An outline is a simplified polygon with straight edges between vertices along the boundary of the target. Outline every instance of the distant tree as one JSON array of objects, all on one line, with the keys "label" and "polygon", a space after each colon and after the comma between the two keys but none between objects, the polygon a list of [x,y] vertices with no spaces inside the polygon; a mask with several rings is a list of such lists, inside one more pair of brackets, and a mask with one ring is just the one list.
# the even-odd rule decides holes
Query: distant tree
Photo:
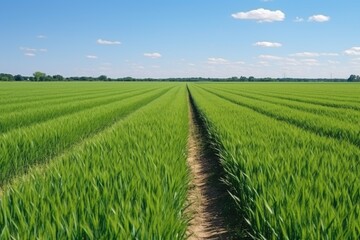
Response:
[{"label": "distant tree", "polygon": [[64,77],[60,75],[55,75],[53,76],[52,77],[53,81],[63,81],[64,79]]},{"label": "distant tree", "polygon": [[103,75],[99,76],[97,80],[102,81],[106,81],[107,80],[107,76]]},{"label": "distant tree", "polygon": [[55,81],[52,76],[48,75],[46,75],[43,81]]},{"label": "distant tree", "polygon": [[20,75],[15,75],[14,78],[15,81],[23,81],[24,80],[22,76]]},{"label": "distant tree", "polygon": [[248,78],[248,81],[252,82],[255,81],[255,77],[251,76]]},{"label": "distant tree", "polygon": [[0,74],[0,81],[8,81],[8,78],[4,75],[6,74]]},{"label": "distant tree", "polygon": [[44,81],[46,77],[46,74],[39,71],[38,71],[34,73],[33,72],[34,80],[37,81]]},{"label": "distant tree", "polygon": [[350,82],[352,82],[356,80],[356,75],[350,75],[350,76],[347,81]]},{"label": "distant tree", "polygon": [[121,80],[124,81],[133,81],[135,80],[131,77],[125,77]]},{"label": "distant tree", "polygon": [[273,79],[269,77],[265,77],[267,78],[263,78],[262,81],[266,82],[270,82],[274,80]]},{"label": "distant tree", "polygon": [[0,76],[0,81],[13,81],[14,79],[13,75],[9,74],[1,73]]},{"label": "distant tree", "polygon": [[244,76],[241,76],[240,79],[240,81],[244,82],[249,80]]},{"label": "distant tree", "polygon": [[350,76],[347,81],[350,82],[359,82],[360,80],[360,76],[358,75],[350,75]]}]

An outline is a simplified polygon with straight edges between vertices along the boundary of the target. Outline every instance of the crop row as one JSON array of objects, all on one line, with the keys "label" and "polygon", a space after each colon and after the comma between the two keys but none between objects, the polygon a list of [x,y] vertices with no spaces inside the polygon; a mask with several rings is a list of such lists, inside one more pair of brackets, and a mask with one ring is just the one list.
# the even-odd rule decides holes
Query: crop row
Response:
[{"label": "crop row", "polygon": [[273,96],[281,99],[301,102],[315,104],[323,106],[333,107],[338,108],[351,109],[360,110],[359,103],[358,101],[350,100],[345,100],[344,98],[340,99],[334,99],[333,97],[321,98],[317,96],[311,96],[300,94],[287,93],[283,93],[273,94],[265,93],[262,95],[269,96]]},{"label": "crop row", "polygon": [[[324,137],[295,126],[285,121],[279,121],[276,117],[260,113],[257,108],[266,111],[272,110],[272,105],[254,100],[242,99],[246,104],[234,104],[241,100],[234,95],[228,95],[220,91],[209,90],[210,86],[192,84],[189,89],[196,105],[206,123],[208,131],[214,143],[219,150],[222,165],[225,171],[225,181],[234,200],[238,207],[239,214],[243,214],[254,231],[255,236],[264,239],[357,239],[360,234],[360,182],[359,178],[360,166],[360,152],[359,148],[346,142],[342,142],[332,138]],[[283,114],[292,110],[280,111],[275,114]],[[228,101],[232,99],[237,101]]]},{"label": "crop row", "polygon": [[[185,239],[190,216],[184,213],[189,180],[187,164],[188,112],[187,93],[191,95],[197,109],[205,123],[210,137],[218,151],[225,174],[224,180],[237,208],[237,212],[245,217],[252,230],[251,235],[262,239],[356,239],[360,234],[360,133],[357,88],[350,89],[347,85],[335,85],[340,87],[336,90],[333,85],[318,85],[286,84],[282,85],[252,84],[189,84],[187,92],[184,84],[164,83],[141,84],[131,83],[61,83],[21,85],[7,82],[1,92],[0,123],[0,239]],[[328,90],[328,95],[320,92],[323,87]]]},{"label": "crop row", "polygon": [[359,102],[359,97],[358,97],[360,93],[359,88],[350,83],[333,83],[331,84],[319,83],[267,83],[263,84],[259,83],[260,84],[222,84],[217,86],[221,88],[234,89],[241,89],[243,92],[254,93],[270,94],[284,97],[288,97],[309,98],[319,100],[329,100],[332,102],[342,101],[349,102]]},{"label": "crop row", "polygon": [[[60,88],[57,92],[53,91],[49,91],[45,93],[41,93],[39,96],[35,94],[31,95],[33,93],[24,92],[20,88],[19,92],[21,92],[24,96],[12,98],[8,97],[4,98],[5,101],[6,99],[6,103],[2,103],[0,107],[0,111],[4,114],[19,112],[26,110],[35,109],[48,105],[56,105],[60,104],[73,102],[95,98],[108,96],[123,93],[128,93],[134,91],[138,91],[142,89],[151,89],[148,87],[140,87],[126,85],[120,89],[116,88],[101,90],[102,89],[95,90],[90,88],[89,90],[83,89],[78,89],[74,92],[67,90],[62,92]],[[18,90],[17,88],[14,89]]]},{"label": "crop row", "polygon": [[236,94],[206,89],[206,91],[237,104],[251,109],[260,113],[271,117],[297,126],[304,129],[315,133],[319,135],[334,138],[342,141],[346,141],[360,147],[360,125],[344,123],[343,121],[333,118],[310,113],[305,113],[302,111],[285,106],[280,106],[276,104],[272,103],[240,96]]},{"label": "crop row", "polygon": [[220,90],[242,96],[248,98],[280,105],[285,106],[303,111],[317,114],[321,116],[326,116],[334,118],[346,122],[347,125],[348,123],[355,124],[360,124],[360,111],[353,109],[346,108],[346,109],[341,108],[337,108],[326,106],[303,102],[299,101],[295,101],[290,99],[286,99],[273,96],[267,96],[267,94],[255,93],[250,93],[241,91],[241,89],[223,89],[218,87],[216,88],[212,87],[210,88],[218,91]]},{"label": "crop row", "polygon": [[[132,110],[126,117],[119,118],[103,131],[80,143],[73,149],[55,158],[43,167],[34,169],[26,175],[4,188],[0,201],[0,239],[33,239],[37,238],[64,239],[184,239],[186,234],[187,218],[183,212],[185,204],[188,181],[188,171],[186,163],[186,149],[188,129],[188,110],[185,85],[172,88],[164,94],[163,90],[127,101]],[[122,105],[117,111],[123,112],[126,106]],[[146,106],[143,102],[150,102]]]},{"label": "crop row", "polygon": [[[12,104],[30,102],[35,102],[47,100],[63,98],[75,96],[79,95],[80,92],[82,96],[94,94],[101,92],[108,92],[115,90],[108,87],[104,88],[101,87],[97,88],[93,85],[85,86],[87,85],[67,84],[66,83],[49,85],[49,83],[34,84],[28,83],[2,83],[2,92],[3,94],[0,100],[0,104]],[[8,84],[10,84],[8,94],[4,93]]]},{"label": "crop row", "polygon": [[133,92],[135,91],[128,92],[112,94],[108,94],[83,100],[75,100],[67,101],[63,103],[54,104],[50,104],[46,101],[42,102],[42,106],[35,108],[28,108],[24,110],[11,113],[7,113],[6,115],[0,116],[0,133],[3,133],[15,128],[24,127],[31,125],[31,124],[43,122],[57,117],[78,112],[87,109],[95,108],[96,107],[125,99],[131,96],[135,96],[140,95],[151,90],[147,89],[146,90]]},{"label": "crop row", "polygon": [[0,186],[13,177],[19,174],[23,174],[32,165],[46,162],[65,151],[75,144],[107,127],[137,109],[155,99],[165,92],[169,88],[161,89],[142,94],[143,95],[129,97],[124,100],[121,98],[117,101],[95,107],[60,117],[24,128],[19,128],[4,134],[0,135],[0,165],[2,166],[0,174]]}]

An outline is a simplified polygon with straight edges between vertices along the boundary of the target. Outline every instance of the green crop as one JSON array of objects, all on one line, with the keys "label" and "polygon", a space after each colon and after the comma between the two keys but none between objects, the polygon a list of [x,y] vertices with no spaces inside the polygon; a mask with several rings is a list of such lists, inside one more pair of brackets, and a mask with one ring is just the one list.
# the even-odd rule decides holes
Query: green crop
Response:
[{"label": "green crop", "polygon": [[235,103],[265,115],[297,126],[306,130],[311,131],[319,135],[335,138],[343,141],[347,141],[359,147],[360,147],[360,120],[358,124],[351,124],[345,123],[341,120],[335,117],[328,117],[323,115],[312,113],[304,113],[304,111],[299,110],[269,102],[241,96],[241,95],[219,91],[207,90],[208,91],[231,102]]},{"label": "green crop", "polygon": [[23,173],[32,165],[48,161],[52,158],[62,153],[77,143],[90,136],[100,131],[105,127],[113,123],[132,112],[134,110],[155,99],[167,90],[161,89],[155,91],[143,94],[140,96],[129,96],[124,101],[120,96],[118,101],[83,110],[73,114],[67,115],[37,124],[31,126],[23,129],[22,128],[0,135],[0,165],[2,166],[0,174],[0,185],[15,175]]},{"label": "green crop", "polygon": [[190,216],[186,209],[190,177],[187,163],[189,123],[189,93],[205,126],[211,144],[218,153],[224,174],[222,180],[233,200],[234,214],[241,214],[249,225],[250,234],[259,239],[360,239],[360,84],[268,83],[187,83],[149,83],[87,82],[19,83],[0,83],[0,239],[186,239]]},{"label": "green crop", "polygon": [[[186,153],[188,129],[188,109],[185,84],[173,87],[164,94],[164,86],[166,90],[170,85],[163,85],[159,91],[127,101],[132,110],[127,116],[119,119],[102,131],[80,143],[76,147],[42,166],[34,169],[23,177],[15,179],[10,185],[6,185],[0,199],[0,239],[32,239],[36,238],[67,239],[184,239],[188,220],[184,213],[188,184],[188,171],[186,163]],[[147,97],[149,104],[134,107]],[[117,111],[125,108],[119,106]]]},{"label": "green crop", "polygon": [[54,118],[63,116],[81,111],[87,109],[93,108],[107,104],[125,99],[132,96],[137,96],[149,91],[148,88],[147,90],[132,92],[134,91],[124,93],[110,94],[108,92],[105,96],[95,97],[81,101],[81,100],[74,101],[62,103],[54,105],[50,104],[46,101],[42,102],[42,106],[39,106],[35,109],[31,108],[18,112],[13,113],[9,113],[1,117],[0,118],[0,134],[16,128],[28,126],[34,123],[38,124],[41,122],[47,121]]},{"label": "green crop", "polygon": [[281,106],[285,106],[299,110],[316,114],[323,116],[331,117],[351,124],[355,124],[360,125],[360,111],[355,109],[343,108],[339,108],[327,106],[311,103],[307,103],[299,101],[295,101],[288,98],[284,99],[283,96],[270,95],[265,93],[260,93],[248,92],[231,89],[220,87],[211,89],[221,90],[248,98],[266,102],[276,104]]},{"label": "green crop", "polygon": [[[318,117],[319,121],[313,121],[317,115],[306,112],[296,112],[291,108],[280,106],[249,98],[241,97],[243,88],[246,92],[248,84],[231,85],[232,91],[238,91],[240,95],[227,93],[217,89],[225,86],[214,84],[191,84],[190,90],[196,105],[205,121],[212,140],[219,150],[222,165],[226,173],[225,181],[232,196],[238,207],[238,213],[244,215],[257,237],[267,239],[357,239],[360,235],[360,164],[360,149],[349,142],[356,142],[355,134],[352,141],[344,141],[341,137],[337,138],[320,131],[337,131],[329,126],[334,126],[333,119]],[[340,132],[346,129],[358,129],[359,126],[351,126],[348,122],[344,122],[338,126]],[[302,125],[314,126],[311,130]],[[271,89],[274,85],[262,86]]]}]

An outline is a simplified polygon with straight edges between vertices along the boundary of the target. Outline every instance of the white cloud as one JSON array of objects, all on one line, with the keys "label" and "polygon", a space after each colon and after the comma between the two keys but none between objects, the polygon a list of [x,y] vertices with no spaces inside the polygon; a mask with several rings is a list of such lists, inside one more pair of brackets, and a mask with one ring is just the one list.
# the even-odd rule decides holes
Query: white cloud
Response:
[{"label": "white cloud", "polygon": [[31,52],[26,52],[28,53],[24,53],[25,56],[32,57],[36,56],[36,54]]},{"label": "white cloud", "polygon": [[231,16],[236,19],[249,20],[256,20],[259,22],[266,22],[283,21],[285,18],[285,14],[281,11],[279,10],[273,11],[261,8],[257,9],[246,12],[240,12],[232,14]]},{"label": "white cloud", "polygon": [[229,61],[223,58],[221,58],[211,57],[210,59],[209,57],[207,63],[212,64],[227,64],[228,62]]},{"label": "white cloud", "polygon": [[298,53],[292,54],[289,56],[298,57],[316,57],[320,56],[320,54],[315,52],[302,52]]},{"label": "white cloud", "polygon": [[97,42],[98,44],[103,45],[119,45],[122,43],[119,41],[112,41],[100,39],[98,39]]},{"label": "white cloud", "polygon": [[104,66],[100,66],[98,69],[101,71],[109,71],[113,69],[110,67]]},{"label": "white cloud", "polygon": [[163,56],[159,53],[155,52],[153,53],[144,53],[144,56],[150,58],[157,59],[155,58],[160,58]]},{"label": "white cloud", "polygon": [[295,22],[299,22],[297,23],[301,22],[304,22],[304,19],[300,17],[296,17],[294,21]]},{"label": "white cloud", "polygon": [[259,61],[258,64],[262,66],[270,66],[269,62],[265,61]]},{"label": "white cloud", "polygon": [[339,56],[339,54],[337,53],[320,53],[321,56]]},{"label": "white cloud", "polygon": [[339,56],[339,54],[337,53],[326,53],[310,52],[301,52],[299,53],[292,54],[289,56],[298,57],[312,57],[329,56]]},{"label": "white cloud", "polygon": [[301,64],[295,59],[291,58],[290,58],[285,58],[284,60],[284,64],[290,66],[297,66]]},{"label": "white cloud", "polygon": [[309,17],[308,20],[310,22],[326,22],[330,20],[330,17],[328,16],[323,15],[319,14],[320,15],[314,15]]},{"label": "white cloud", "polygon": [[36,55],[38,52],[43,53],[47,52],[47,49],[38,49],[26,47],[22,47],[18,48],[23,52],[25,56],[32,57],[36,56]]},{"label": "white cloud", "polygon": [[340,64],[340,62],[338,61],[328,60],[328,63],[331,64]]},{"label": "white cloud", "polygon": [[262,42],[258,42],[254,43],[254,46],[265,47],[273,48],[280,47],[283,45],[280,43],[274,42],[270,42],[264,41]]},{"label": "white cloud", "polygon": [[[132,69],[137,70],[141,70],[145,69],[145,66],[141,65],[137,63],[133,63],[129,64],[129,65],[131,68]],[[128,62],[130,63],[130,61]]]},{"label": "white cloud", "polygon": [[44,48],[38,49],[26,47],[20,47],[20,50],[26,52],[33,52],[31,53],[40,52],[47,52],[48,50]]},{"label": "white cloud", "polygon": [[300,61],[305,62],[310,62],[315,63],[313,62],[318,62],[318,60],[316,59],[303,59]]},{"label": "white cloud", "polygon": [[260,59],[269,60],[283,60],[283,58],[278,56],[270,55],[260,55],[259,57]]},{"label": "white cloud", "polygon": [[44,35],[37,35],[39,36],[35,36],[39,39],[46,39],[48,37]]},{"label": "white cloud", "polygon": [[20,50],[28,52],[36,52],[37,50],[37,49],[25,47],[20,47]]},{"label": "white cloud", "polygon": [[[312,54],[308,54],[306,55],[302,56],[306,58],[295,59],[297,58],[281,57],[269,55],[260,55],[259,58],[264,61],[269,61],[274,65],[280,66],[299,67],[306,67],[321,66],[325,66],[317,59],[316,59],[312,57],[317,57],[316,54],[310,55]],[[337,61],[327,60],[328,65],[329,64],[339,64],[339,62]],[[318,56],[322,56],[320,53]]]},{"label": "white cloud", "polygon": [[350,64],[355,65],[360,65],[360,58],[354,58],[350,60]]},{"label": "white cloud", "polygon": [[344,51],[344,52],[346,55],[355,56],[359,56],[360,54],[360,47],[353,47],[351,48]]},{"label": "white cloud", "polygon": [[319,65],[319,61],[316,59],[302,59],[301,62],[306,65],[311,66],[317,66]]},{"label": "white cloud", "polygon": [[266,63],[266,65],[269,65],[269,61],[273,63],[275,65],[281,66],[285,65],[290,66],[319,66],[320,64],[318,60],[316,59],[310,58],[302,59],[298,60],[293,58],[283,57],[271,55],[261,55],[257,58],[261,59],[259,63]]},{"label": "white cloud", "polygon": [[97,59],[98,57],[94,55],[87,55],[86,58],[91,59]]}]

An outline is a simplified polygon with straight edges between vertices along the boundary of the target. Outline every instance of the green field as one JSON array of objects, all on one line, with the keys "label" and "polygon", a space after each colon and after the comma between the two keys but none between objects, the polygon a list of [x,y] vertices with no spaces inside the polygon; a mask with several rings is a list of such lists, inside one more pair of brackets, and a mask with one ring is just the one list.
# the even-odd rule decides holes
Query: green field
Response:
[{"label": "green field", "polygon": [[28,83],[2,82],[0,86],[0,239],[186,239],[190,216],[186,212],[190,178],[187,162],[188,147],[190,98],[204,123],[211,143],[217,151],[224,174],[224,181],[233,201],[233,212],[245,218],[252,236],[263,239],[359,239],[360,233],[360,85],[355,83],[153,83],[79,82]]}]

